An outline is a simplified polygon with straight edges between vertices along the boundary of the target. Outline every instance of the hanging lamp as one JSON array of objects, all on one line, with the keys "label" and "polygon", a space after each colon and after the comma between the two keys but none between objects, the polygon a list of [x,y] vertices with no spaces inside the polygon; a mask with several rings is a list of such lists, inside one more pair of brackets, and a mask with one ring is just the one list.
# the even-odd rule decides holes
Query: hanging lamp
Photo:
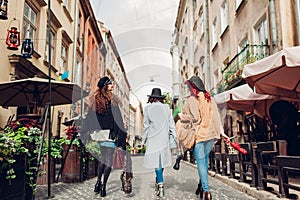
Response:
[{"label": "hanging lamp", "polygon": [[7,48],[7,49],[14,50],[18,50],[18,48],[20,45],[20,32],[19,32],[17,27],[13,26],[11,26],[12,22],[17,21],[19,26],[19,21],[14,18],[10,23],[9,27],[11,28],[7,30],[6,44],[8,45]]},{"label": "hanging lamp", "polygon": [[33,43],[31,40],[32,39],[26,38],[22,43],[21,53],[24,58],[31,58],[33,54],[34,50]]},{"label": "hanging lamp", "polygon": [[5,20],[9,19],[8,18],[7,15],[8,1],[9,0],[0,0],[0,19]]}]

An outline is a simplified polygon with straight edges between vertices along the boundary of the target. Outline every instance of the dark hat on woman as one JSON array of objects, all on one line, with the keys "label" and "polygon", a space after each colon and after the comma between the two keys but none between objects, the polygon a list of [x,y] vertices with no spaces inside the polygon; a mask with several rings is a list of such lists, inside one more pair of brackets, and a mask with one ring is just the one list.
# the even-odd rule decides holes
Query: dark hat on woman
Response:
[{"label": "dark hat on woman", "polygon": [[114,81],[110,79],[106,76],[105,76],[101,78],[98,82],[97,86],[101,89],[106,85],[111,84],[114,82]]},{"label": "dark hat on woman", "polygon": [[201,81],[200,77],[196,76],[192,76],[188,81],[189,82],[195,86],[198,90],[202,92],[206,91],[205,87],[202,80]]},{"label": "dark hat on woman", "polygon": [[149,98],[158,98],[163,99],[167,96],[161,94],[161,89],[159,88],[153,88],[152,91],[151,95],[148,95]]}]

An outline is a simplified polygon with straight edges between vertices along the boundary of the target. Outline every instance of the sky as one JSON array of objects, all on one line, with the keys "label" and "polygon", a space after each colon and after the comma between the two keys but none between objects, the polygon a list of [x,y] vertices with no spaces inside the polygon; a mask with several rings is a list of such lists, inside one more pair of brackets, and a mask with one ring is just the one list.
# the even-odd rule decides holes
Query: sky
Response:
[{"label": "sky", "polygon": [[[173,38],[172,36],[174,32],[179,0],[95,0],[90,0],[96,18],[104,23],[108,27],[112,34],[124,66],[132,91],[139,99],[144,107],[147,101],[147,95],[151,94],[152,87],[157,87],[161,88],[162,92],[170,92],[172,95],[172,73],[178,73],[172,71],[172,59],[170,53],[170,48],[172,45]],[[154,79],[154,83],[149,81]]]}]

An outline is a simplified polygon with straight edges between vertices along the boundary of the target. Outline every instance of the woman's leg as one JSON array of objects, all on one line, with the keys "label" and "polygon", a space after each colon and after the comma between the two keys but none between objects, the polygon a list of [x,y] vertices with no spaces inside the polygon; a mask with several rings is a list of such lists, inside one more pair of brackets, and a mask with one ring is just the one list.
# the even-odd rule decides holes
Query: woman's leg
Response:
[{"label": "woman's leg", "polygon": [[106,152],[101,156],[103,156],[104,166],[103,172],[102,172],[104,175],[102,187],[101,194],[102,197],[106,196],[106,186],[111,170],[113,158],[114,150],[116,149],[109,147],[103,147],[103,150]]},{"label": "woman's leg", "polygon": [[163,183],[164,183],[163,175],[163,171],[164,169],[162,168],[161,159],[161,154],[159,157],[159,167],[155,169],[156,177],[156,192],[158,193],[156,193],[159,197],[163,197],[164,195],[164,187]]},{"label": "woman's leg", "polygon": [[202,185],[204,192],[209,191],[208,178],[208,156],[214,142],[214,140],[208,140],[210,141],[201,142],[197,143],[194,148],[194,153],[197,165],[199,177],[200,177],[199,182],[199,184],[203,184]]},{"label": "woman's leg", "polygon": [[97,177],[98,177],[97,181],[95,185],[94,191],[95,193],[99,193],[101,191],[102,185],[102,181],[101,183],[102,176],[104,172],[105,164],[103,163],[105,163],[104,159],[102,159],[104,156],[105,158],[105,147],[100,146],[100,151],[101,149],[102,156],[100,160],[99,160],[97,172]]},{"label": "woman's leg", "polygon": [[161,156],[159,156],[159,167],[157,168],[155,168],[156,178],[158,186],[159,184],[163,184],[164,180],[163,177],[163,169],[161,163]]}]

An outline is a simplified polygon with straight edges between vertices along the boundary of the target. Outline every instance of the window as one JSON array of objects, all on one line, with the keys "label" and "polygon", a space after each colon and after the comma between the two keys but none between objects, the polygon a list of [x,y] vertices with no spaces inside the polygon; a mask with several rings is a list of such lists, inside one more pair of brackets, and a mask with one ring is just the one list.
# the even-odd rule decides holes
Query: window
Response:
[{"label": "window", "polygon": [[236,11],[238,9],[241,4],[242,4],[243,0],[236,0]]},{"label": "window", "polygon": [[[249,44],[248,38],[247,37],[245,38],[239,43],[238,50],[239,55],[238,58],[238,66],[240,63],[247,62],[247,55],[248,51],[243,49]],[[243,52],[241,51],[244,50]]]},{"label": "window", "polygon": [[200,72],[199,76],[203,75],[202,76],[204,75],[206,70],[205,69],[205,57],[203,56],[202,55],[199,61],[200,65],[200,70],[199,68]]},{"label": "window", "polygon": [[81,75],[80,77],[81,73],[81,63],[79,59],[78,61],[77,59],[75,68],[74,71],[75,69],[74,83],[79,84],[77,85],[81,85],[81,80],[80,82],[81,78]]},{"label": "window", "polygon": [[23,38],[35,39],[34,38],[37,27],[36,29],[36,21],[37,15],[35,11],[26,3],[25,2],[24,11],[23,28]]},{"label": "window", "polygon": [[228,18],[227,14],[228,16],[227,12],[228,13],[227,9],[227,5],[226,1],[224,1],[221,7],[220,11],[221,13],[220,12],[221,20],[221,33],[223,33],[228,25]]},{"label": "window", "polygon": [[69,9],[69,5],[70,1],[68,0],[64,0],[63,3],[64,6],[68,9]]},{"label": "window", "polygon": [[256,44],[263,45],[267,44],[268,42],[268,25],[267,21],[264,16],[264,18],[255,26],[255,40]]},{"label": "window", "polygon": [[[57,30],[63,26],[53,13],[50,13],[50,18],[51,20],[50,27],[47,26],[47,29],[45,37],[46,39],[45,44],[45,56],[44,60],[54,66],[58,66],[57,62],[56,64],[55,61],[56,61],[55,58],[56,57],[58,56],[53,56],[57,53],[59,54],[59,50],[58,52],[55,52],[57,45],[59,45],[60,47],[61,44],[57,42]],[[51,53],[49,56],[49,47],[51,49]],[[59,70],[57,69],[56,69],[57,71]],[[57,61],[59,61],[58,59]],[[47,17],[48,19],[48,16]]]},{"label": "window", "polygon": [[200,38],[204,33],[204,20],[203,9],[201,6],[201,9],[199,11],[199,24],[200,22],[199,28],[199,32]]},{"label": "window", "polygon": [[[50,32],[50,36],[48,33],[49,31],[47,30],[47,36],[45,50],[45,59],[49,64],[51,60],[52,65],[54,62],[54,49],[55,51],[54,43],[55,35],[51,30]],[[49,45],[50,45],[51,51],[51,59],[50,61],[49,54]],[[47,37],[50,37],[50,44],[49,43],[49,38]]]},{"label": "window", "polygon": [[67,71],[67,54],[68,50],[65,44],[62,44],[61,49],[60,64],[59,74],[60,73],[62,74]]},{"label": "window", "polygon": [[217,21],[216,17],[213,21],[212,28],[212,46],[214,47],[216,45],[217,41]]}]

